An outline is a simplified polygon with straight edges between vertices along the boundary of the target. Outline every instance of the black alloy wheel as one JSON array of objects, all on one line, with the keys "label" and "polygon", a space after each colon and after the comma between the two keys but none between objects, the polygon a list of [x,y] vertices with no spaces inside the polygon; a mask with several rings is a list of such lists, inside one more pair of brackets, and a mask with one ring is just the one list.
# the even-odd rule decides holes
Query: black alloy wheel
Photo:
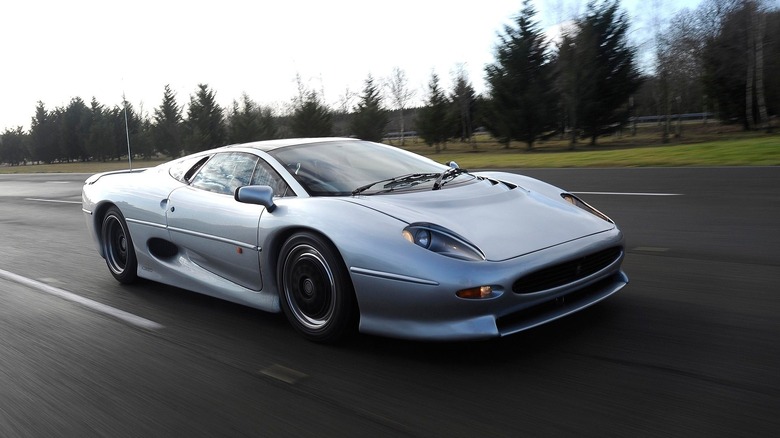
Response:
[{"label": "black alloy wheel", "polygon": [[354,332],[357,313],[353,288],[339,253],[327,240],[313,233],[301,232],[290,237],[282,247],[279,260],[278,275],[281,306],[288,319],[295,328],[308,339],[319,342],[335,342]]},{"label": "black alloy wheel", "polygon": [[111,273],[118,282],[125,284],[129,284],[134,282],[137,278],[137,261],[132,240],[128,231],[127,224],[120,210],[116,207],[110,207],[103,218],[101,230],[101,241],[103,253],[108,267]]}]

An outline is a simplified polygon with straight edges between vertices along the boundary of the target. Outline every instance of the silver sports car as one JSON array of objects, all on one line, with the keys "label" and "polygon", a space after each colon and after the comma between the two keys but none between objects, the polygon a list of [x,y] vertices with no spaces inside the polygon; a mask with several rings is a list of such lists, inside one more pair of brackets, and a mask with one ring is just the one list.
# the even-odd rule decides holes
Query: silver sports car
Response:
[{"label": "silver sports car", "polygon": [[276,140],[228,146],[197,153],[152,168],[96,174],[85,181],[82,208],[91,234],[112,275],[121,283],[130,283],[140,277],[272,312],[284,312],[293,327],[310,340],[332,342],[356,331],[386,336],[430,340],[465,340],[509,335],[576,312],[622,289],[629,281],[620,268],[624,257],[623,236],[612,220],[572,194],[532,178],[501,172],[469,172],[452,163],[448,166],[391,146],[352,139],[329,138]]}]

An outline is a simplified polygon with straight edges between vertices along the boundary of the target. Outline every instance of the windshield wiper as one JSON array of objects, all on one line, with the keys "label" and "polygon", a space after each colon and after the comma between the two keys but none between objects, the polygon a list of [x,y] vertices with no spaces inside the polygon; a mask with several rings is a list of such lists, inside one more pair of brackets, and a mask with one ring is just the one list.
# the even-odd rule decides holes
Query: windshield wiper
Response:
[{"label": "windshield wiper", "polygon": [[380,183],[386,183],[383,187],[385,189],[377,193],[380,193],[388,192],[394,190],[394,187],[402,184],[413,183],[418,183],[432,178],[439,177],[440,173],[414,173],[381,180],[367,184],[363,186],[359,187],[352,191],[353,196],[357,195]]},{"label": "windshield wiper", "polygon": [[462,168],[454,167],[447,170],[438,175],[438,177],[434,183],[432,190],[439,190],[448,181],[443,181],[446,179],[450,179],[455,177],[463,173],[468,173],[468,171]]}]

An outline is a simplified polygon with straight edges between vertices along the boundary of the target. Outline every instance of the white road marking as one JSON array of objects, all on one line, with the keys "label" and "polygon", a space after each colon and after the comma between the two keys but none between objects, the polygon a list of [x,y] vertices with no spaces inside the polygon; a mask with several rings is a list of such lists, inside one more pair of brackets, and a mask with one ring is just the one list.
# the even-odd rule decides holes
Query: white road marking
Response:
[{"label": "white road marking", "polygon": [[570,192],[574,194],[597,195],[610,195],[633,196],[683,196],[683,194],[671,193],[645,193],[633,192],[635,193],[629,192],[586,192]]},{"label": "white road marking", "polygon": [[669,248],[659,247],[649,247],[639,246],[641,247],[637,247],[633,248],[634,251],[647,252],[665,252],[669,250]]},{"label": "white road marking", "polygon": [[260,373],[280,381],[290,384],[294,384],[307,376],[307,375],[298,371],[276,364],[274,364],[269,367],[260,371]]},{"label": "white road marking", "polygon": [[150,330],[158,330],[164,328],[164,326],[155,322],[92,300],[88,299],[67,291],[0,269],[0,277],[41,291],[82,305],[91,309],[123,321],[138,327]]},{"label": "white road marking", "polygon": [[76,204],[82,204],[82,202],[80,201],[75,201],[59,200],[51,199],[31,198],[26,198],[24,199],[28,201],[43,202],[59,203]]}]

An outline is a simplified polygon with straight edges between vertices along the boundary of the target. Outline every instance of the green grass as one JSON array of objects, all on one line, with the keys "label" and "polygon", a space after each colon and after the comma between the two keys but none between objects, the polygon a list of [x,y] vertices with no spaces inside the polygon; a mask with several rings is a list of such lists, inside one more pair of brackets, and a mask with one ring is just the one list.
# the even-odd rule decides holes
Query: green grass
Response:
[{"label": "green grass", "polygon": [[[4,165],[0,166],[0,174],[37,173],[95,173],[107,171],[128,169],[128,162],[125,160],[122,161],[92,162],[76,162],[64,163],[42,164],[33,164],[14,166],[8,166]],[[168,161],[167,159],[156,159],[154,160],[133,160],[133,169],[153,166]]]},{"label": "green grass", "polygon": [[468,152],[449,150],[433,153],[429,151],[424,155],[441,162],[453,160],[464,168],[511,168],[534,167],[642,167],[723,166],[771,166],[780,165],[780,136],[764,138],[712,141],[696,144],[688,144],[661,146],[650,146],[615,149],[550,152],[549,151],[503,150],[484,152]]},{"label": "green grass", "polygon": [[[679,138],[672,138],[669,144],[662,144],[657,125],[640,126],[635,135],[618,135],[599,138],[597,146],[580,143],[574,151],[570,150],[568,141],[558,139],[537,143],[530,152],[523,143],[512,143],[511,148],[507,149],[486,135],[477,136],[474,143],[449,142],[445,150],[438,152],[416,139],[408,139],[404,148],[429,157],[440,162],[454,161],[465,169],[552,167],[635,167],[730,166],[780,166],[780,134],[769,134],[754,132],[743,132],[734,127],[727,127],[713,123],[706,125],[697,123],[683,125],[683,135]],[[86,162],[9,166],[0,166],[0,174],[17,173],[94,173],[128,168],[128,161],[110,161],[106,162]],[[167,160],[133,160],[133,168],[151,167]]]},{"label": "green grass", "polygon": [[509,150],[486,136],[478,137],[475,143],[452,142],[439,152],[419,141],[407,143],[406,148],[440,162],[455,161],[461,167],[474,169],[497,168],[550,167],[613,167],[749,166],[771,166],[780,165],[780,135],[740,131],[735,128],[711,123],[707,126],[699,124],[683,125],[682,137],[671,138],[669,144],[662,143],[658,125],[641,126],[633,136],[628,133],[600,138],[595,146],[580,142],[572,152],[568,140],[557,139],[535,144],[534,149],[529,151],[524,143],[512,143]]}]

